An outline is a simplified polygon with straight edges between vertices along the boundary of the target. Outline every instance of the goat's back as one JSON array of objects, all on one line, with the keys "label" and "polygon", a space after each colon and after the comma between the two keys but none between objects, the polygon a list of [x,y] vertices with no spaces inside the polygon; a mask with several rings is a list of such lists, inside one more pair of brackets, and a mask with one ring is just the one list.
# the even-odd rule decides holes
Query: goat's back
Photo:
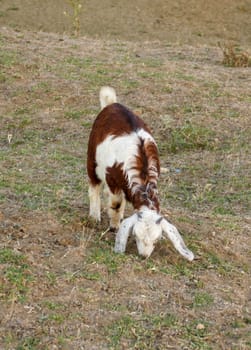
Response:
[{"label": "goat's back", "polygon": [[124,106],[118,103],[113,103],[104,108],[99,114],[94,122],[90,136],[90,140],[92,143],[92,145],[97,145],[102,142],[106,137],[110,135],[119,136],[123,135],[128,134],[139,129],[143,129],[151,134],[150,130],[144,122],[144,121],[131,111]]}]

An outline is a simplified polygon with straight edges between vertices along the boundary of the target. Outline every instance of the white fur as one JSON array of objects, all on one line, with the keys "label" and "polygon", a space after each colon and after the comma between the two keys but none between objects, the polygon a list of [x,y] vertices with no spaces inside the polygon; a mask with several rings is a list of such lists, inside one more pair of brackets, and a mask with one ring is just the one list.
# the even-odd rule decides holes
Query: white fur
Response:
[{"label": "white fur", "polygon": [[[119,228],[116,237],[114,251],[118,253],[124,253],[129,235],[132,234],[135,238],[139,254],[145,257],[149,257],[153,251],[156,242],[162,238],[169,238],[179,253],[184,257],[190,261],[194,260],[194,255],[186,246],[176,227],[170,224],[165,218],[158,214],[156,210],[152,210],[142,205],[138,212],[127,218],[120,224],[120,222],[123,218],[125,206],[125,197],[122,191],[113,195],[107,186],[108,208],[108,214],[110,218],[110,227]],[[96,161],[97,165],[96,170],[97,177],[101,180],[103,184],[106,184],[106,169],[116,164],[123,164],[122,169],[128,181],[128,184],[132,192],[139,190],[139,186],[142,182],[139,171],[135,168],[136,162],[136,156],[138,156],[138,147],[142,139],[146,142],[155,142],[153,138],[148,132],[142,129],[121,136],[111,135],[107,136],[103,142],[96,147]],[[100,191],[101,185],[94,186],[90,185],[89,189],[90,205],[90,215],[100,222]],[[103,87],[100,91],[100,103],[102,109],[108,105],[117,102],[115,89],[108,87]],[[158,173],[156,161],[151,158],[148,170],[153,182],[157,182]],[[113,209],[114,204],[116,208],[116,204],[121,204],[117,209]]]},{"label": "white fur", "polygon": [[137,129],[137,134],[141,139],[153,142],[155,145],[156,143],[153,137],[148,132],[143,129],[139,129],[138,131]]},{"label": "white fur", "polygon": [[125,252],[128,239],[129,236],[133,227],[136,223],[138,219],[138,217],[137,213],[136,213],[131,216],[125,219],[124,219],[119,228],[119,230],[116,235],[115,245],[114,250],[114,252],[119,253],[123,253]]},{"label": "white fur", "polygon": [[100,96],[99,94],[101,109],[105,108],[107,105],[112,104],[117,102],[116,92],[115,91],[112,87],[105,86],[100,89]]},{"label": "white fur", "polygon": [[89,215],[95,219],[96,221],[100,221],[101,219],[101,210],[100,193],[101,185],[99,184],[100,185],[92,186],[90,183],[89,188],[89,200],[90,202]]},{"label": "white fur", "polygon": [[141,255],[145,257],[149,257],[152,253],[154,249],[156,242],[161,239],[162,235],[162,229],[160,225],[155,223],[160,216],[158,215],[156,211],[148,210],[150,209],[146,208],[140,212],[140,216],[133,228],[133,235],[135,236],[138,252]]},{"label": "white fur", "polygon": [[161,222],[161,226],[163,230],[164,235],[171,240],[171,241],[178,252],[184,257],[190,261],[191,261],[194,259],[194,255],[186,246],[183,240],[176,227],[171,224],[166,220],[162,220]]},{"label": "white fur", "polygon": [[118,253],[124,253],[129,235],[131,234],[135,237],[138,251],[139,254],[145,257],[149,257],[154,249],[156,242],[162,238],[169,238],[178,252],[185,258],[190,261],[194,260],[194,255],[186,246],[176,227],[172,225],[163,217],[156,212],[143,207],[141,211],[124,220],[121,224],[116,237],[114,251]]},{"label": "white fur", "polygon": [[139,134],[141,138],[150,138],[151,136],[149,133],[140,131],[143,129],[140,129],[137,133],[133,132],[130,135],[126,134],[122,136],[116,137],[113,135],[108,136],[104,141],[97,146],[96,153],[96,160],[97,164],[96,171],[98,178],[105,182],[106,172],[106,167],[112,167],[116,163],[123,163],[123,171],[127,175],[129,186],[133,185],[132,184],[132,178],[134,183],[141,184],[141,180],[139,176],[139,172],[133,168],[135,164],[137,153],[138,155],[138,146],[140,142]]}]

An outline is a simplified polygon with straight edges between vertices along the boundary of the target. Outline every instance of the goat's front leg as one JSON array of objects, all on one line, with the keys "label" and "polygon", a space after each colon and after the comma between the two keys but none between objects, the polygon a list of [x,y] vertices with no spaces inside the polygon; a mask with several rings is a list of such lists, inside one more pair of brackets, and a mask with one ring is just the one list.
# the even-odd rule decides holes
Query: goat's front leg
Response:
[{"label": "goat's front leg", "polygon": [[109,190],[107,191],[108,197],[108,215],[110,219],[110,228],[115,229],[115,230],[119,228],[121,220],[123,219],[126,202],[123,193],[114,194]]},{"label": "goat's front leg", "polygon": [[100,196],[101,184],[94,185],[90,184],[89,187],[89,215],[95,219],[96,221],[100,221],[101,219],[101,203]]}]

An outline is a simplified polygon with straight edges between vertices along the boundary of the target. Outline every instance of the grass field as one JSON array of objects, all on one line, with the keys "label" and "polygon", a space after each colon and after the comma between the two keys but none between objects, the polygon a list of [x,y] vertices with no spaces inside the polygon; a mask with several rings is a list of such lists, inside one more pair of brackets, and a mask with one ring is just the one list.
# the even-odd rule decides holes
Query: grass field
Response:
[{"label": "grass field", "polygon": [[[228,349],[251,349],[250,249],[251,245],[251,187],[250,68],[230,68],[222,64],[223,56],[220,48],[203,46],[196,47],[159,42],[133,43],[117,40],[99,40],[82,37],[73,39],[64,35],[26,32],[2,28],[0,32],[0,295],[0,350],[69,349],[159,349]],[[141,259],[137,254],[134,241],[129,242],[126,255],[113,254],[114,234],[104,233],[108,227],[108,220],[104,211],[102,224],[96,224],[88,218],[86,159],[87,142],[92,123],[99,110],[98,91],[103,84],[114,86],[120,101],[141,115],[151,128],[158,144],[162,166],[168,170],[160,176],[159,187],[162,212],[178,227],[188,246],[197,255],[193,263],[185,262],[167,242],[160,242],[149,260]],[[128,205],[127,216],[133,210]]]}]

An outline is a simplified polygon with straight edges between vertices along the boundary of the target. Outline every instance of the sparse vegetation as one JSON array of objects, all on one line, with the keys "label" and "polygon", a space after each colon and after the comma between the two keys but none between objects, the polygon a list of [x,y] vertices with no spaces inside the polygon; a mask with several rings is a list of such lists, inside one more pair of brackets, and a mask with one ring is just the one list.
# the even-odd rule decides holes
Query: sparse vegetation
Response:
[{"label": "sparse vegetation", "polygon": [[[232,69],[220,64],[221,54],[218,48],[207,45],[193,47],[169,42],[124,42],[120,40],[100,40],[0,28],[0,82],[1,86],[0,145],[0,348],[5,350],[78,349],[190,349],[202,350],[217,349],[250,349],[250,315],[248,304],[250,265],[250,104],[250,69]],[[98,90],[102,84],[111,84],[116,88],[120,100],[144,118],[152,129],[158,144],[162,165],[167,171],[160,176],[159,187],[162,212],[178,227],[188,246],[195,252],[196,260],[190,264],[178,256],[168,241],[159,241],[151,258],[144,261],[137,254],[134,240],[130,240],[125,255],[113,254],[114,234],[107,231],[108,220],[103,212],[104,222],[96,224],[88,216],[87,179],[85,162],[88,136],[94,119],[99,111]],[[19,10],[9,12],[19,14]]]},{"label": "sparse vegetation", "polygon": [[78,0],[66,0],[66,2],[70,5],[72,13],[68,13],[67,11],[64,11],[64,15],[67,16],[72,19],[72,21],[74,33],[75,36],[79,36],[80,32],[81,25],[80,14],[82,10],[82,1]]},{"label": "sparse vegetation", "polygon": [[[9,248],[5,248],[0,250],[0,263],[2,266],[2,273],[0,276],[0,301],[3,297],[3,299],[9,301],[14,301],[24,302],[26,299],[27,293],[29,289],[29,282],[31,282],[33,278],[28,265],[24,256],[15,252]],[[6,317],[12,317],[11,316]]]},{"label": "sparse vegetation", "polygon": [[239,47],[238,47],[233,44],[225,44],[223,45],[219,43],[219,47],[221,48],[223,55],[223,60],[222,62],[225,66],[230,67],[251,67],[251,57],[248,53],[244,51],[239,49]]},{"label": "sparse vegetation", "polygon": [[210,129],[204,126],[192,125],[192,123],[186,120],[186,123],[182,126],[174,129],[170,129],[164,130],[164,135],[166,135],[165,140],[161,143],[160,147],[162,152],[164,151],[170,153],[176,153],[178,152],[199,149],[203,150],[213,148],[216,143],[215,138],[216,138],[214,132]]}]

